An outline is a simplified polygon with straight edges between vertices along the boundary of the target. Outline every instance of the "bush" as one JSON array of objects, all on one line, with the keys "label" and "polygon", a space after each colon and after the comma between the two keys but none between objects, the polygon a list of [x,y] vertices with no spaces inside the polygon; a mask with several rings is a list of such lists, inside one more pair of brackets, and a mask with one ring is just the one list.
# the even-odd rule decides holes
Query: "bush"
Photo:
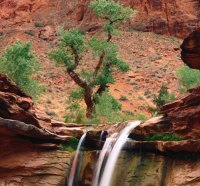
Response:
[{"label": "bush", "polygon": [[98,119],[101,123],[110,123],[119,122],[123,121],[123,118],[120,112],[121,108],[121,104],[119,104],[107,91],[102,94],[102,95],[97,98],[97,103],[95,105],[95,109],[94,118]]},{"label": "bush", "polygon": [[65,109],[69,110],[69,113],[65,115],[65,122],[68,123],[85,123],[85,111],[79,104],[75,103],[73,104],[72,104],[68,107]]},{"label": "bush", "polygon": [[93,114],[92,118],[89,119],[85,117],[85,110],[84,108],[79,105],[81,105],[79,101],[81,100],[82,91],[79,89],[80,90],[76,90],[70,94],[69,99],[70,106],[66,109],[70,111],[68,112],[70,113],[65,116],[65,122],[70,123],[68,122],[79,123],[91,124],[110,123],[121,122],[126,120],[127,119],[127,115],[125,116],[121,114],[121,104],[120,104],[110,95],[108,91],[106,91],[100,96],[96,97],[95,106],[95,111]]},{"label": "bush", "polygon": [[189,89],[196,87],[200,85],[200,71],[198,70],[192,69],[186,66],[183,67],[177,70],[177,78],[179,79],[180,85],[180,90],[181,92],[185,92]]},{"label": "bush", "polygon": [[139,120],[144,121],[148,119],[146,115],[142,113],[136,113],[135,116],[136,119]]},{"label": "bush", "polygon": [[166,133],[162,134],[155,133],[157,134],[152,134],[146,137],[145,140],[148,141],[180,141],[184,139],[184,138],[181,137],[174,134],[170,134]]},{"label": "bush", "polygon": [[175,95],[168,92],[167,87],[163,86],[162,86],[159,91],[159,93],[157,97],[155,95],[154,98],[153,102],[155,103],[155,104],[158,111],[160,110],[163,105],[171,101],[175,100]]},{"label": "bush", "polygon": [[44,27],[45,25],[43,23],[35,22],[34,25],[36,28]]},{"label": "bush", "polygon": [[30,50],[31,44],[29,43],[25,43],[17,42],[8,48],[0,58],[0,71],[1,73],[5,73],[10,78],[22,89],[27,93],[29,94],[35,99],[41,94],[43,90],[42,86],[37,81],[32,78],[38,73],[39,69],[39,64],[34,55]]},{"label": "bush", "polygon": [[76,138],[72,138],[70,139],[66,142],[61,144],[60,147],[61,150],[72,152],[76,150],[79,142],[80,141]]},{"label": "bush", "polygon": [[28,31],[25,31],[25,33],[31,36],[34,36],[35,35],[34,31],[30,30],[26,30]]}]

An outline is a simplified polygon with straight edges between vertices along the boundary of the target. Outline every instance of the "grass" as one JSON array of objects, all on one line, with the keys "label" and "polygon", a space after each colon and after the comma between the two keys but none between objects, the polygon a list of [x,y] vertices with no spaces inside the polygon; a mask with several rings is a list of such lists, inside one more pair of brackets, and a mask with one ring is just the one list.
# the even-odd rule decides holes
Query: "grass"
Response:
[{"label": "grass", "polygon": [[174,134],[164,133],[165,134],[156,133],[154,134],[152,134],[146,137],[145,140],[148,141],[180,141],[184,139],[183,137],[178,136]]},{"label": "grass", "polygon": [[178,79],[179,79],[180,87],[180,92],[183,93],[187,91],[189,89],[194,88],[200,85],[200,70],[198,70],[192,69],[186,66],[183,67],[177,70],[176,74]]},{"label": "grass", "polygon": [[143,113],[136,113],[135,116],[136,119],[139,120],[144,121],[148,119],[146,115]]}]

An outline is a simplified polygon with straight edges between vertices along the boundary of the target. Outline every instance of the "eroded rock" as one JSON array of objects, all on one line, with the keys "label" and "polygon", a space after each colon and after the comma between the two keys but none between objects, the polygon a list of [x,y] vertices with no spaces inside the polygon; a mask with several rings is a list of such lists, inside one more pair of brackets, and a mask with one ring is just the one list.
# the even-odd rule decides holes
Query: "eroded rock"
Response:
[{"label": "eroded rock", "polygon": [[[13,26],[18,26],[20,30],[22,28],[20,26],[25,25],[28,27],[36,22],[47,23],[51,25],[62,26],[66,28],[74,27],[75,26],[79,26],[85,30],[93,30],[99,28],[99,25],[94,27],[98,21],[92,12],[88,7],[90,0],[84,0],[64,1],[60,0],[56,1],[42,0],[44,1],[34,0],[2,0],[0,8],[0,20],[4,20],[0,22],[0,28],[9,28]],[[146,1],[134,0],[120,0],[119,2],[138,10],[138,14],[133,18],[127,26],[131,28],[143,31],[151,31],[162,34],[168,34],[177,36],[182,38],[186,36],[194,30],[199,27],[200,23],[199,15],[199,1],[195,0],[152,0]],[[45,37],[49,34],[45,34]]]},{"label": "eroded rock", "polygon": [[200,28],[190,34],[184,41],[181,47],[182,49],[182,51],[181,56],[183,61],[190,67],[195,69],[199,69],[200,71]]}]

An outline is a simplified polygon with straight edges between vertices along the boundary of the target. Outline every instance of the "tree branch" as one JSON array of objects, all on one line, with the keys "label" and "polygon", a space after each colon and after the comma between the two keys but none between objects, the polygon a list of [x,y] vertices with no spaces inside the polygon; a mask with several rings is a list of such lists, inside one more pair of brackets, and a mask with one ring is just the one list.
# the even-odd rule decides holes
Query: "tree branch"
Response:
[{"label": "tree branch", "polygon": [[96,67],[95,66],[95,70],[93,76],[93,83],[95,81],[99,71],[103,63],[103,61],[105,56],[105,52],[103,51],[99,59],[99,61]]},{"label": "tree branch", "polygon": [[78,66],[80,61],[80,57],[75,47],[73,46],[71,46],[72,51],[72,55],[73,54],[75,58],[74,63],[75,61],[76,68]]},{"label": "tree branch", "polygon": [[68,68],[67,67],[67,72],[69,76],[73,79],[73,81],[81,87],[81,88],[86,89],[88,86],[88,84],[79,77],[77,73],[72,70]]}]

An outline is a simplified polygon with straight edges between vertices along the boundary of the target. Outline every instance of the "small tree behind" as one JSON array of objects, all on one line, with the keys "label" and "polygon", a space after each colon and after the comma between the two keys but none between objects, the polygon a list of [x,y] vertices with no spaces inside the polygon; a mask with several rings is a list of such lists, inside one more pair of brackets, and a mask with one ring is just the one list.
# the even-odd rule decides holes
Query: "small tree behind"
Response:
[{"label": "small tree behind", "polygon": [[0,71],[1,73],[5,73],[10,78],[22,89],[27,93],[29,94],[35,99],[39,96],[42,91],[42,88],[37,81],[33,79],[33,76],[38,73],[39,68],[39,64],[34,55],[31,51],[31,46],[30,42],[26,43],[17,42],[15,43],[9,47],[7,49],[0,58]]},{"label": "small tree behind", "polygon": [[[108,36],[104,39],[100,40],[94,37],[88,40],[86,40],[84,36],[81,32],[76,29],[73,29],[69,31],[62,31],[60,34],[61,41],[59,47],[55,50],[50,53],[50,57],[60,64],[64,65],[66,68],[66,72],[72,79],[82,90],[83,94],[83,98],[87,108],[86,115],[90,119],[95,110],[95,104],[97,97],[103,93],[106,89],[110,83],[114,83],[113,73],[114,69],[124,72],[128,71],[129,67],[125,62],[117,57],[117,46],[111,42],[112,37],[114,33],[121,23],[129,18],[133,12],[133,10],[129,8],[126,8],[112,0],[108,1],[104,0],[91,1],[90,6],[94,11],[98,17],[106,20],[105,24],[104,29]],[[82,67],[80,65],[82,61],[82,55],[90,48],[93,52],[97,63],[90,66],[94,66],[94,70],[90,71],[86,70]]]}]

